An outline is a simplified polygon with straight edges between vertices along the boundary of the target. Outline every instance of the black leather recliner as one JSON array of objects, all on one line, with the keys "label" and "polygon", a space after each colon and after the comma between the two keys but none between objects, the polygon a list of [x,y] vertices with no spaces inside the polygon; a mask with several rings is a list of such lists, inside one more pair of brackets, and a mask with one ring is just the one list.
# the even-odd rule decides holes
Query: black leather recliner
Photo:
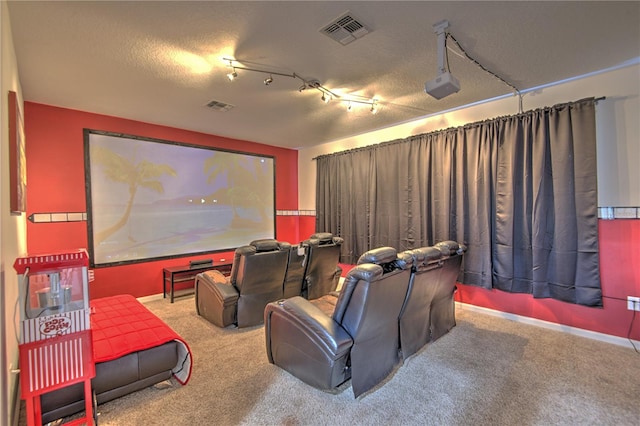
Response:
[{"label": "black leather recliner", "polygon": [[442,257],[443,267],[438,280],[431,308],[430,318],[431,328],[431,340],[436,340],[448,332],[456,325],[455,316],[455,306],[454,295],[456,288],[457,279],[460,273],[464,254],[467,250],[467,247],[454,241],[443,241],[434,246],[442,252]]},{"label": "black leather recliner", "polygon": [[306,270],[308,249],[303,243],[299,245],[292,245],[289,252],[287,270],[284,283],[284,293],[283,298],[288,298],[301,295]]},{"label": "black leather recliner", "polygon": [[405,252],[413,257],[411,280],[400,318],[400,330],[402,355],[405,360],[415,353],[428,343],[435,340],[448,332],[456,325],[455,318],[455,305],[454,296],[456,280],[459,273],[463,254],[467,247],[454,241],[444,241],[433,246],[420,248]]},{"label": "black leather recliner", "polygon": [[238,327],[246,327],[262,324],[265,304],[283,298],[283,287],[286,270],[290,244],[272,239],[255,240],[248,245],[235,250],[231,273],[228,278],[218,271],[207,271],[196,276],[195,283],[195,299],[197,313],[212,323],[220,327],[226,327],[235,323]]},{"label": "black leather recliner", "polygon": [[302,296],[310,300],[319,298],[336,290],[342,271],[339,265],[340,253],[341,247],[344,240],[329,233],[315,233],[302,243],[307,252],[306,266],[302,288]]},{"label": "black leather recliner", "polygon": [[434,247],[425,247],[407,251],[413,258],[411,279],[400,318],[400,331],[402,355],[405,360],[418,351],[431,340],[431,307],[437,288],[437,283],[440,277],[442,266],[442,252]]},{"label": "black leather recliner", "polygon": [[269,361],[285,370],[310,385],[323,390],[332,390],[350,378],[353,392],[356,397],[380,384],[400,362],[398,320],[410,280],[412,257],[407,254],[398,254],[394,248],[382,247],[363,254],[354,268],[346,276],[332,315],[327,315],[311,301],[296,297],[268,304],[264,312],[265,320],[266,349]]}]

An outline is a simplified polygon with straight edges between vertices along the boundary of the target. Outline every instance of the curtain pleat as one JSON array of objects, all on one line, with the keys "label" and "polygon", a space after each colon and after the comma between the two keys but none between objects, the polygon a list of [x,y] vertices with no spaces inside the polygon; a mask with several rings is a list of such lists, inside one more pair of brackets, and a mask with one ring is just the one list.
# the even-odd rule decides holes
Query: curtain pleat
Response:
[{"label": "curtain pleat", "polygon": [[601,306],[602,300],[599,278],[595,122],[595,100],[588,99],[445,130],[317,158],[317,230],[331,232],[345,239],[341,261],[354,264],[360,254],[372,248],[387,245],[403,250],[430,245],[449,239],[462,242],[468,247],[459,281],[467,284],[591,306]]}]

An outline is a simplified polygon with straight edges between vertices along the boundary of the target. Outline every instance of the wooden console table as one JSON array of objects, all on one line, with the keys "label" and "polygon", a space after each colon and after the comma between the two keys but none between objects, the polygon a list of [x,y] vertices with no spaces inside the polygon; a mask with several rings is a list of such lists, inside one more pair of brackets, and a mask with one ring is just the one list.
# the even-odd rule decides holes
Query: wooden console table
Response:
[{"label": "wooden console table", "polygon": [[210,270],[217,270],[225,275],[229,275],[231,271],[232,262],[225,262],[223,263],[216,263],[203,266],[199,266],[191,267],[188,265],[163,268],[163,298],[166,298],[167,294],[167,283],[169,283],[169,287],[170,303],[174,303],[175,293],[174,287],[176,283],[195,280],[196,275],[202,272]]}]

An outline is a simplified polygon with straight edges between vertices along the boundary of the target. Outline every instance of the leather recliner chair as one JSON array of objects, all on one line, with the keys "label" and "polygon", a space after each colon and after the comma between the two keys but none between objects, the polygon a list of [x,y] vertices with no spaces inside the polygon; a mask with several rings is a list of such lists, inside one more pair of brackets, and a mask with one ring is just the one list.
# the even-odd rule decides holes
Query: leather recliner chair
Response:
[{"label": "leather recliner chair", "polygon": [[434,247],[425,247],[407,251],[413,258],[411,279],[400,317],[400,334],[402,355],[405,360],[418,351],[431,340],[431,306],[435,296],[442,267],[442,252]]},{"label": "leather recliner chair", "polygon": [[303,243],[299,245],[292,245],[289,252],[287,270],[284,282],[284,293],[283,298],[288,298],[301,295],[306,270],[308,249]]},{"label": "leather recliner chair", "polygon": [[431,341],[435,340],[450,331],[455,325],[455,303],[454,298],[455,286],[462,259],[462,254],[466,251],[466,247],[454,241],[444,241],[433,246],[420,248],[407,251],[413,258],[411,281],[400,318],[400,330],[402,355],[405,360]]},{"label": "leather recliner chair", "polygon": [[264,309],[267,303],[283,298],[283,287],[286,270],[290,244],[286,242],[279,242],[273,239],[254,240],[249,245],[237,248],[235,251],[231,274],[228,278],[218,271],[213,270],[204,272],[197,275],[195,281],[195,299],[197,313],[212,323],[220,327],[226,327],[235,323],[239,328],[262,324]]},{"label": "leather recliner chair", "polygon": [[431,339],[436,340],[448,332],[456,325],[455,316],[455,306],[454,295],[456,288],[457,279],[460,272],[464,254],[467,250],[467,247],[454,241],[443,241],[434,246],[442,252],[442,257],[443,267],[438,280],[433,301],[431,305],[430,319],[431,329]]},{"label": "leather recliner chair", "polygon": [[302,288],[302,296],[310,300],[319,298],[336,290],[342,271],[339,265],[340,252],[342,244],[344,240],[329,233],[315,233],[301,244],[307,251],[307,261]]},{"label": "leather recliner chair", "polygon": [[398,320],[410,280],[412,256],[398,253],[393,247],[382,247],[363,254],[354,268],[350,270],[337,297],[335,309],[329,316],[312,302],[301,297],[296,297],[267,304],[265,311],[265,330],[267,355],[270,363],[277,365],[311,386],[324,390],[332,390],[350,378],[353,392],[356,397],[372,389],[383,381],[401,361],[399,353],[399,333]]}]

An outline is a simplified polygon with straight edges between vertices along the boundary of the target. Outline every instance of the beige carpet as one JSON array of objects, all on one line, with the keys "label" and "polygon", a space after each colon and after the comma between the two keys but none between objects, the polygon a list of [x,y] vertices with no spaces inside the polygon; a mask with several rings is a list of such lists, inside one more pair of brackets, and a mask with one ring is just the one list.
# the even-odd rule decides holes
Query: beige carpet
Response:
[{"label": "beige carpet", "polygon": [[193,297],[186,297],[171,304],[166,300],[154,300],[146,305],[186,339],[193,352],[193,373],[189,383],[183,387],[172,380],[99,406],[99,424],[106,426],[139,425],[435,425],[640,425],[640,355],[631,349],[473,312],[457,309],[457,326],[448,335],[429,345],[410,359],[382,386],[355,400],[348,381],[334,394],[313,389],[277,367],[268,363],[264,347],[264,327],[238,330],[234,328],[219,329],[196,315]]}]

